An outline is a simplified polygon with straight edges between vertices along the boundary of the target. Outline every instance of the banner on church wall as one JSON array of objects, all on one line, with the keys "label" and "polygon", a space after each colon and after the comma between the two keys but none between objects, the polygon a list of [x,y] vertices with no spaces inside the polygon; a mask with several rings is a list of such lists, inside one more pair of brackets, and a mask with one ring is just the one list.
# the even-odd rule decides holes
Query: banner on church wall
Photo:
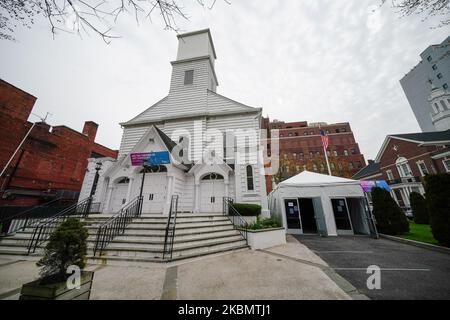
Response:
[{"label": "banner on church wall", "polygon": [[168,151],[159,151],[161,152],[157,152],[135,153],[131,153],[130,155],[132,166],[143,166],[144,164],[152,166],[167,164],[170,164],[170,155]]}]

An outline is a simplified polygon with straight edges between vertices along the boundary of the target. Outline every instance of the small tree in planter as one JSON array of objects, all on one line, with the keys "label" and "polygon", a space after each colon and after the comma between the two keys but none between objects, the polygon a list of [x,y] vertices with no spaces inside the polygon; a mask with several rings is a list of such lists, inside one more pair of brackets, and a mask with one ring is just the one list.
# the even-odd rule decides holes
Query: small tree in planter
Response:
[{"label": "small tree in planter", "polygon": [[[70,266],[75,266],[82,270],[85,266],[85,258],[87,250],[87,242],[88,234],[87,230],[79,220],[74,218],[69,218],[58,226],[55,231],[51,234],[48,242],[46,246],[43,258],[36,263],[41,267],[40,274],[41,278],[23,286],[22,291],[21,299],[62,299],[83,298],[89,297],[89,293],[92,281],[93,273],[85,271],[81,272],[80,286],[85,288],[72,289],[68,288],[66,281],[71,275],[67,273]],[[79,290],[78,292],[72,290]]]},{"label": "small tree in planter", "polygon": [[426,198],[428,210],[430,217],[430,224],[433,236],[442,245],[450,247],[450,174],[439,174],[437,175],[427,175],[425,178],[425,189],[427,197]]},{"label": "small tree in planter", "polygon": [[411,192],[410,197],[410,201],[412,212],[413,212],[414,222],[418,224],[428,224],[429,222],[429,217],[425,199],[420,193],[415,192]]},{"label": "small tree in planter", "polygon": [[372,194],[373,208],[373,213],[376,219],[378,231],[381,233],[392,235],[396,235],[405,233],[409,232],[409,223],[405,215],[402,210],[397,204],[391,196],[389,192],[384,189],[380,188],[373,188],[371,194]]}]

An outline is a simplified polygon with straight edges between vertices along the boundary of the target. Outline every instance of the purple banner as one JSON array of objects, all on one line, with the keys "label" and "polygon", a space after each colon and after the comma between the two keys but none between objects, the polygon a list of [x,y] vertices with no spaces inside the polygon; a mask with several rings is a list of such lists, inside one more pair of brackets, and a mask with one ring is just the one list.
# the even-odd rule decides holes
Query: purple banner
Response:
[{"label": "purple banner", "polygon": [[150,156],[150,153],[148,152],[146,153],[131,153],[130,155],[132,166],[142,166],[144,163],[144,161],[148,160]]}]

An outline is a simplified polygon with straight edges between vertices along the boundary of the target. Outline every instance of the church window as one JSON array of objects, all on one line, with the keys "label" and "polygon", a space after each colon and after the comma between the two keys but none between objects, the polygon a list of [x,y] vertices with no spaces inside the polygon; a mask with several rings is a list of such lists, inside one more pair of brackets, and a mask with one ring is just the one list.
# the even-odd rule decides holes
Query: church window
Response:
[{"label": "church window", "polygon": [[437,68],[436,64],[435,63],[432,67],[433,70],[436,70]]},{"label": "church window", "polygon": [[193,83],[194,74],[194,70],[189,70],[185,71],[184,81],[184,85],[192,85]]},{"label": "church window", "polygon": [[446,82],[443,86],[444,91],[445,90],[448,89],[448,85]]},{"label": "church window", "polygon": [[441,100],[440,102],[443,108],[442,109],[443,112],[445,109],[448,109],[444,101],[445,100]]},{"label": "church window", "polygon": [[441,79],[443,77],[441,73],[440,72],[437,76],[438,79]]},{"label": "church window", "polygon": [[126,184],[130,182],[130,179],[126,177],[125,177],[121,179],[116,183],[121,184]]}]

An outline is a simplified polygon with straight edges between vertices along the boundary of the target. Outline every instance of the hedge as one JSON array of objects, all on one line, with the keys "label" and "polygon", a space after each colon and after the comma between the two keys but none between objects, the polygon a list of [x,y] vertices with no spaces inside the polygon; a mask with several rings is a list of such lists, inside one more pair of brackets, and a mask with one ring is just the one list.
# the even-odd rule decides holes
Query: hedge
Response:
[{"label": "hedge", "polygon": [[411,207],[413,214],[414,222],[417,224],[428,224],[429,222],[429,218],[428,211],[425,198],[419,193],[415,192],[411,192],[410,197],[410,201]]},{"label": "hedge", "polygon": [[391,196],[389,192],[384,189],[376,187],[372,189],[373,213],[376,219],[377,227],[379,232],[390,235],[397,235],[409,232],[409,223],[404,213]]},{"label": "hedge", "polygon": [[450,174],[439,174],[435,175],[427,175],[425,178],[425,186],[427,206],[430,217],[430,223],[433,236],[441,244],[445,246],[450,246]]},{"label": "hedge", "polygon": [[261,213],[261,206],[256,204],[238,203],[234,203],[233,206],[239,213],[242,216],[259,216]]}]

